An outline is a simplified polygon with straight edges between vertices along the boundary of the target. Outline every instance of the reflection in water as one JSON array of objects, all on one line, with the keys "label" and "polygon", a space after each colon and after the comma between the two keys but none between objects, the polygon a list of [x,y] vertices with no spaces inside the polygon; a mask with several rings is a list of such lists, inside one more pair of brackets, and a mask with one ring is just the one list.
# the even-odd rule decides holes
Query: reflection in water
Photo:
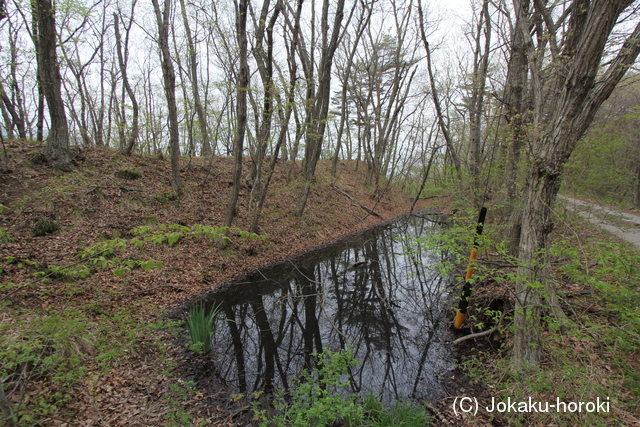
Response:
[{"label": "reflection in water", "polygon": [[449,330],[443,323],[448,280],[439,276],[433,265],[439,261],[433,253],[424,251],[413,239],[418,236],[439,231],[426,217],[409,216],[390,225],[366,232],[282,266],[254,273],[242,283],[231,286],[227,291],[213,295],[213,300],[222,302],[227,325],[219,327],[214,338],[214,359],[226,381],[241,391],[287,387],[292,377],[314,364],[312,353],[321,351],[325,347],[335,351],[350,346],[355,358],[363,363],[350,370],[352,392],[371,391],[389,400],[407,397],[439,398],[444,394],[437,376],[451,369],[453,361],[451,350],[443,343]]}]

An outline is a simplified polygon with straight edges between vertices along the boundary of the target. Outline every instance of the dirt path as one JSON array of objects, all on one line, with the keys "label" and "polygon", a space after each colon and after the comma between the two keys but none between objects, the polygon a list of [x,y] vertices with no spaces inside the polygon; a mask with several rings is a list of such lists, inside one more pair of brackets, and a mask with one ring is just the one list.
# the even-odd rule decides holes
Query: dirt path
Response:
[{"label": "dirt path", "polygon": [[592,203],[586,202],[566,196],[557,196],[565,206],[569,209],[576,212],[580,215],[594,224],[629,242],[633,243],[636,247],[640,249],[640,216],[635,215],[612,209]]}]

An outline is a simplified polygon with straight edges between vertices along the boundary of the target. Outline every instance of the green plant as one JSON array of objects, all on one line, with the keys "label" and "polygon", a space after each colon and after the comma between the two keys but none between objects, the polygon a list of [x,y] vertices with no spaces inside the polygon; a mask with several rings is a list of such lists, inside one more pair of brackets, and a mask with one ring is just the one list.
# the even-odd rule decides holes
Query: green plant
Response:
[{"label": "green plant", "polygon": [[[348,380],[343,379],[347,374],[349,367],[354,366],[358,363],[349,350],[334,352],[324,348],[322,353],[312,355],[318,358],[317,368],[310,371],[305,369],[299,377],[294,378],[292,389],[291,403],[286,402],[284,390],[279,390],[274,401],[274,407],[280,412],[269,420],[263,419],[261,426],[291,426],[296,427],[319,426],[330,426],[339,423],[345,426],[358,426],[362,422],[364,409],[356,400],[356,396],[351,394],[343,394],[349,384]],[[254,414],[263,415],[254,408]]]},{"label": "green plant", "polygon": [[45,220],[38,220],[33,230],[33,235],[38,237],[43,236],[49,235],[59,231],[60,227],[55,221]]},{"label": "green plant", "polygon": [[13,238],[11,236],[6,230],[8,228],[4,227],[0,227],[0,243],[11,243],[13,242]]},{"label": "green plant", "polygon": [[227,242],[231,240],[226,235],[231,231],[238,234],[240,238],[254,240],[267,240],[264,236],[234,228],[203,225],[201,224],[195,224],[191,227],[179,224],[160,224],[156,226],[144,225],[135,228],[130,231],[133,234],[141,237],[145,240],[135,238],[129,242],[140,248],[147,242],[157,245],[165,243],[172,245],[176,244],[183,238],[194,238],[207,237],[213,240],[223,237]]},{"label": "green plant", "polygon": [[177,200],[178,199],[178,195],[176,192],[172,191],[171,192],[167,192],[159,194],[156,194],[152,196],[154,199],[162,203],[165,203]]},{"label": "green plant", "polygon": [[404,402],[398,401],[393,407],[389,408],[384,405],[372,393],[365,397],[363,402],[365,418],[363,425],[374,427],[423,427],[429,425],[430,418],[425,409],[410,401]]},{"label": "green plant", "polygon": [[121,169],[115,172],[115,176],[125,179],[130,180],[135,180],[139,179],[143,176],[142,175],[137,169],[133,168],[131,169]]},{"label": "green plant", "polygon": [[211,348],[212,336],[217,328],[217,323],[215,319],[221,308],[221,304],[212,307],[207,315],[204,302],[198,302],[191,307],[187,319],[187,326],[191,342],[192,349],[202,354],[208,354]]}]

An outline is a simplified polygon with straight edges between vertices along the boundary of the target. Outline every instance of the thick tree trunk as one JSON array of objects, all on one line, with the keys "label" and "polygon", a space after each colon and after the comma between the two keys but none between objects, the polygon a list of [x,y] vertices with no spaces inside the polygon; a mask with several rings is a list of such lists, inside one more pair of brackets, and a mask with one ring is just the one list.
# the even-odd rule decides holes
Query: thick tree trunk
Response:
[{"label": "thick tree trunk", "polygon": [[39,83],[48,106],[50,118],[50,127],[44,154],[47,160],[57,169],[68,171],[73,167],[69,153],[69,131],[61,89],[61,79],[56,51],[58,37],[56,33],[54,10],[51,0],[34,0],[32,7],[35,22],[37,26],[37,41],[36,46],[38,58],[38,73]]},{"label": "thick tree trunk", "polygon": [[559,188],[559,175],[550,175],[533,164],[530,169],[528,182],[535,184],[528,187],[524,197],[525,202],[522,218],[522,230],[519,248],[519,258],[521,263],[518,269],[519,278],[516,284],[516,314],[514,320],[514,364],[519,367],[534,366],[540,362],[542,356],[541,335],[541,317],[543,313],[543,303],[545,295],[545,280],[543,267],[547,265],[546,253],[549,235],[553,227],[551,220],[551,209]]},{"label": "thick tree trunk", "polygon": [[507,164],[505,170],[505,182],[507,199],[511,212],[509,222],[509,227],[506,232],[506,246],[511,255],[518,256],[518,249],[522,224],[522,203],[517,203],[518,197],[517,186],[521,151],[527,137],[525,128],[532,116],[526,112],[526,92],[528,68],[528,60],[525,37],[519,26],[527,24],[522,22],[525,18],[525,11],[529,9],[529,0],[516,0],[513,5],[516,10],[516,24],[511,39],[511,48],[503,99],[503,108],[509,136],[508,155]]},{"label": "thick tree trunk", "polygon": [[[542,87],[537,77],[541,70],[532,68],[535,97],[534,114],[535,133],[530,142],[532,155],[524,198],[521,235],[519,250],[520,265],[516,288],[517,303],[514,318],[514,368],[519,369],[535,367],[540,363],[542,356],[540,333],[541,319],[544,300],[558,317],[562,317],[552,285],[548,279],[550,267],[546,258],[549,245],[549,235],[553,228],[552,211],[559,188],[563,168],[578,140],[592,122],[597,110],[610,94],[640,53],[640,23],[628,37],[604,73],[599,73],[604,50],[617,20],[631,1],[627,0],[619,2],[594,1],[590,2],[578,1],[572,2],[569,26],[562,48],[562,55],[556,59],[565,65],[561,69],[552,64],[555,79],[549,87]],[[519,27],[525,37],[531,37],[525,25]],[[550,28],[554,36],[556,28]],[[543,94],[544,89],[551,91]]]}]

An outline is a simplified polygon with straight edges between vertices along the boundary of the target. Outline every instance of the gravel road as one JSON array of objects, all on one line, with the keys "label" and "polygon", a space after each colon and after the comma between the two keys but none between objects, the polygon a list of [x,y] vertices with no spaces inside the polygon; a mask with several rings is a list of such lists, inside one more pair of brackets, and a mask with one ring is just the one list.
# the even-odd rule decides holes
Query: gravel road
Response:
[{"label": "gravel road", "polygon": [[565,196],[559,195],[558,198],[560,203],[564,204],[568,209],[576,212],[584,218],[617,236],[633,244],[640,249],[640,216],[631,214],[605,207],[592,203],[586,202]]}]

